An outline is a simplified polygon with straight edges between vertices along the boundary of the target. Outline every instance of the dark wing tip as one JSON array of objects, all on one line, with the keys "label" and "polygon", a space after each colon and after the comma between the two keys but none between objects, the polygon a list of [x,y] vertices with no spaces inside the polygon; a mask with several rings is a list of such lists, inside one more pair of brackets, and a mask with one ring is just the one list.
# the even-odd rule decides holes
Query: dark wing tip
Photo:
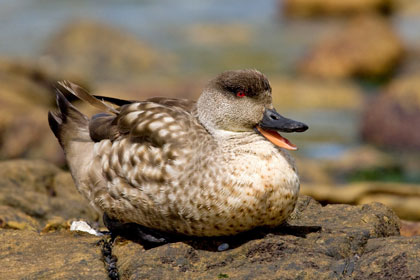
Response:
[{"label": "dark wing tip", "polygon": [[48,121],[50,128],[56,137],[59,138],[59,136],[60,128],[62,124],[62,120],[60,116],[56,113],[49,111],[48,114]]}]

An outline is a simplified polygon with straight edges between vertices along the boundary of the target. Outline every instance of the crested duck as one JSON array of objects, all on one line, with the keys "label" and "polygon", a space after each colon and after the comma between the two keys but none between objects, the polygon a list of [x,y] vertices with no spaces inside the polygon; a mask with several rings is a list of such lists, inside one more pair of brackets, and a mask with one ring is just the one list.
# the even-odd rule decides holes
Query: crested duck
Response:
[{"label": "crested duck", "polygon": [[72,105],[58,89],[57,96],[58,111],[48,113],[49,125],[64,150],[69,167],[77,188],[92,204],[112,219],[124,223],[134,223],[154,230],[193,236],[217,236],[232,235],[261,226],[277,226],[284,222],[294,208],[299,193],[299,180],[294,161],[286,150],[296,150],[295,146],[278,132],[303,132],[308,128],[305,124],[283,117],[273,108],[270,83],[263,74],[255,70],[237,70],[223,72],[207,84],[197,102],[183,99],[153,98],[143,101],[128,101],[107,97],[95,97],[71,82],[61,82],[61,88],[105,112],[89,118]]}]

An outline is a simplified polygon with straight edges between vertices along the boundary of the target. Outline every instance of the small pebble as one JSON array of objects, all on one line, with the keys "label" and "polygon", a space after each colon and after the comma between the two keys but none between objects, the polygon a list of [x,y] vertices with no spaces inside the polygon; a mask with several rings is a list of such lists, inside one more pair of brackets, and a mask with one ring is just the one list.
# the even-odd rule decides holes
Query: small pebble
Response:
[{"label": "small pebble", "polygon": [[98,236],[102,236],[103,234],[97,231],[91,227],[84,221],[73,221],[70,227],[70,231],[79,231],[88,233],[94,235]]},{"label": "small pebble", "polygon": [[227,243],[222,243],[222,244],[218,246],[218,251],[221,252],[229,249],[229,244]]}]

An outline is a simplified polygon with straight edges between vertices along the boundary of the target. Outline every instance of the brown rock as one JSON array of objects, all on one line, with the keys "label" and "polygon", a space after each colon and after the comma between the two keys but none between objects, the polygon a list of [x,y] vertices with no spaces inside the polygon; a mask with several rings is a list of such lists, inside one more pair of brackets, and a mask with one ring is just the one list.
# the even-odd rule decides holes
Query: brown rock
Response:
[{"label": "brown rock", "polygon": [[101,247],[97,245],[100,238],[93,236],[65,233],[57,233],[41,235],[37,233],[29,231],[4,230],[0,229],[0,274],[3,279],[9,279],[107,279],[107,274],[102,260]]},{"label": "brown rock", "polygon": [[420,234],[420,222],[415,222],[411,221],[401,220],[401,225],[400,232],[401,236],[409,237],[414,236],[419,236]]},{"label": "brown rock", "polygon": [[381,202],[394,210],[400,218],[414,220],[420,220],[420,213],[418,210],[418,205],[420,205],[420,186],[413,184],[394,183],[374,182],[363,182],[359,183],[354,183],[342,186],[337,186],[322,184],[302,184],[301,189],[302,194],[308,195],[325,204],[330,203],[340,203],[355,204],[357,205],[374,202]]},{"label": "brown rock", "polygon": [[338,16],[359,14],[361,13],[372,12],[389,13],[394,7],[396,1],[388,0],[343,0],[339,1],[331,0],[286,0],[283,5],[284,13],[289,16],[306,17],[332,15]]},{"label": "brown rock", "polygon": [[321,81],[316,79],[302,78],[293,79],[284,77],[274,77],[269,79],[273,92],[273,102],[278,109],[292,110],[295,109],[332,109],[355,110],[359,110],[364,103],[364,97],[361,89],[351,82],[341,81]]},{"label": "brown rock", "polygon": [[44,70],[33,63],[22,61],[12,61],[0,58],[0,159],[5,159],[21,157],[34,158],[43,158],[60,164],[64,164],[64,159],[58,145],[49,130],[48,124],[46,120],[46,113],[53,103],[55,99],[52,86],[56,79],[55,75],[51,75]]},{"label": "brown rock", "polygon": [[409,75],[398,78],[389,85],[385,92],[375,97],[368,105],[363,119],[361,132],[363,139],[371,143],[388,148],[417,151],[420,147],[420,130],[415,128],[420,127],[420,73],[414,73]]},{"label": "brown rock", "polygon": [[36,231],[40,226],[38,221],[30,216],[17,209],[4,205],[0,205],[0,228],[8,229],[12,229],[29,230]]},{"label": "brown rock", "polygon": [[418,16],[420,13],[420,2],[416,1],[408,0],[397,0],[396,3],[398,11],[398,16]]},{"label": "brown rock", "polygon": [[72,218],[82,218],[92,222],[99,220],[99,215],[79,193],[76,189],[69,173],[63,172],[53,165],[42,161],[18,160],[0,162],[0,205],[5,205],[15,208],[37,220],[42,224],[56,216],[62,217],[65,221]]},{"label": "brown rock", "polygon": [[[107,271],[112,272],[113,280],[119,273],[120,279],[215,279],[220,278],[247,279],[312,279],[316,277],[323,279],[365,279],[366,275],[372,278],[385,278],[396,275],[401,279],[408,279],[420,277],[420,270],[418,265],[419,238],[399,237],[399,220],[392,210],[378,203],[360,206],[338,205],[329,205],[324,207],[309,197],[300,197],[295,210],[285,225],[275,229],[260,229],[230,238],[190,239],[146,250],[139,244],[118,237],[113,245],[94,236],[64,231],[39,235],[34,231],[0,229],[0,274],[8,278],[29,279],[107,279]],[[232,249],[217,253],[217,244],[228,241]]]},{"label": "brown rock", "polygon": [[[420,213],[419,209],[420,201],[420,196],[418,191],[416,195],[410,194],[400,195],[393,193],[390,194],[386,193],[378,193],[366,194],[358,200],[358,204],[362,204],[374,202],[379,202],[384,204],[393,209],[397,214],[400,218],[410,220],[420,220]],[[415,186],[418,188],[420,186]]]},{"label": "brown rock", "polygon": [[299,175],[301,184],[309,183],[314,184],[314,183],[319,184],[326,184],[328,185],[333,183],[333,178],[327,172],[325,168],[316,160],[312,160],[297,158],[296,161],[298,167],[299,165]]},{"label": "brown rock", "polygon": [[320,40],[318,44],[300,64],[300,71],[306,74],[327,78],[342,78],[355,76],[359,76],[373,78],[389,74],[393,69],[402,56],[403,52],[402,44],[394,31],[388,22],[379,17],[369,16],[361,16],[352,19],[338,32]]},{"label": "brown rock", "polygon": [[[48,106],[53,104],[54,100],[53,90],[52,86],[57,78],[34,62],[16,59],[12,60],[4,57],[0,57],[0,84],[2,91],[2,97],[6,100],[11,101],[11,99],[15,98],[19,100],[28,100],[33,104]],[[14,94],[6,95],[5,94],[13,91]]]},{"label": "brown rock", "polygon": [[57,216],[55,216],[48,220],[47,220],[45,225],[41,232],[43,233],[47,233],[52,232],[69,230],[71,226],[71,220],[67,220],[67,222],[63,217]]},{"label": "brown rock", "polygon": [[169,56],[161,53],[152,47],[124,31],[99,23],[86,20],[70,23],[59,30],[47,45],[43,59],[44,63],[53,69],[68,76],[68,75],[85,78],[89,81],[120,81],[135,80],[147,73],[153,71],[171,68],[173,64],[173,59]]},{"label": "brown rock", "polygon": [[416,279],[420,277],[419,272],[420,246],[420,238],[416,237],[409,238],[397,236],[393,237],[373,239],[368,240],[363,254],[357,262],[355,262],[353,275],[351,279]]},{"label": "brown rock", "polygon": [[194,43],[206,46],[213,45],[220,46],[232,44],[248,44],[253,36],[252,30],[249,26],[241,24],[233,23],[235,24],[220,23],[218,24],[201,24],[193,25],[187,29],[187,37]]},{"label": "brown rock", "polygon": [[230,244],[234,249],[221,252],[201,249],[206,241],[174,243],[147,250],[140,245],[129,241],[118,240],[113,247],[113,254],[118,257],[118,267],[121,279],[205,279],[222,278],[245,279],[312,279],[316,278],[327,279],[334,279],[351,275],[353,271],[346,270],[348,266],[354,264],[354,256],[363,254],[364,246],[369,239],[378,237],[399,235],[398,219],[392,211],[380,204],[374,204],[356,207],[345,205],[331,205],[323,208],[311,198],[300,197],[295,213],[288,221],[289,225],[272,231],[268,233],[263,231],[247,235],[235,237]]}]

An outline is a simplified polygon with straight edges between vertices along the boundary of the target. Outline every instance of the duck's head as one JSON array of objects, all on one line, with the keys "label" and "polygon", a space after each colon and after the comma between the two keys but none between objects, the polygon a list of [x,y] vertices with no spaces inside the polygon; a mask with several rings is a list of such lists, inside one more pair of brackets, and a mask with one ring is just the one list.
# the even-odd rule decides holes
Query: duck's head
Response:
[{"label": "duck's head", "polygon": [[204,90],[197,103],[199,121],[211,132],[225,131],[236,132],[245,132],[254,131],[261,134],[271,142],[277,146],[288,149],[296,150],[296,146],[292,144],[285,138],[280,135],[279,132],[302,132],[308,129],[308,126],[303,123],[286,118],[280,115],[273,107],[272,102],[271,87],[266,77],[258,71],[254,70],[234,70],[224,72],[211,81]]}]

